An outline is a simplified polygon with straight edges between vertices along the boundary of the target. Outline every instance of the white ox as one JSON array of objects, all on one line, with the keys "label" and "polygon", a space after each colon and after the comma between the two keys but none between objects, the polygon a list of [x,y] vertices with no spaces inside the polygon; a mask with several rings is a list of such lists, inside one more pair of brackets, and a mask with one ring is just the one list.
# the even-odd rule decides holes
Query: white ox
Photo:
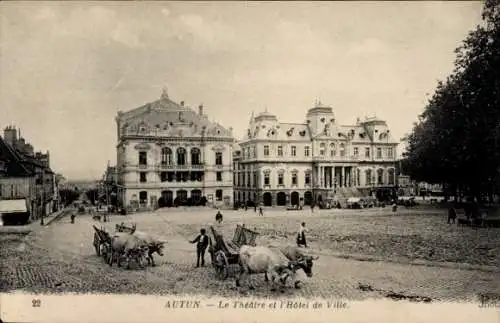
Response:
[{"label": "white ox", "polygon": [[131,257],[135,258],[141,266],[143,259],[148,257],[148,248],[146,243],[142,240],[136,236],[128,233],[116,232],[111,240],[111,255],[107,262],[111,266],[116,259],[117,265],[120,266],[120,259],[126,258],[127,262],[127,268],[129,268],[129,261]]},{"label": "white ox", "polygon": [[[294,274],[290,275],[291,279],[294,283],[295,288],[299,288],[300,280],[296,280],[296,271],[302,269],[308,278],[313,276],[312,268],[313,266],[313,261],[320,258],[317,256],[313,256],[305,254],[301,249],[295,246],[288,245],[290,246],[276,247],[269,247],[274,250],[279,250],[290,262],[290,266],[293,273]],[[265,280],[268,281],[268,277],[266,273]]]},{"label": "white ox", "polygon": [[140,231],[136,231],[132,234],[137,237],[141,240],[147,245],[148,249],[148,254],[147,258],[148,264],[155,266],[154,258],[153,257],[153,253],[157,252],[160,256],[164,256],[163,252],[164,248],[166,242],[152,236],[146,233]]},{"label": "white ox", "polygon": [[284,285],[288,276],[293,275],[293,273],[290,268],[290,261],[278,250],[273,250],[267,247],[261,246],[252,247],[247,245],[242,245],[239,251],[239,260],[240,270],[236,277],[236,286],[241,286],[240,283],[241,278],[244,277],[247,279],[250,289],[254,289],[254,287],[249,279],[249,274],[260,274],[265,273],[267,278],[269,276],[272,278],[272,291],[275,291],[278,280]]}]

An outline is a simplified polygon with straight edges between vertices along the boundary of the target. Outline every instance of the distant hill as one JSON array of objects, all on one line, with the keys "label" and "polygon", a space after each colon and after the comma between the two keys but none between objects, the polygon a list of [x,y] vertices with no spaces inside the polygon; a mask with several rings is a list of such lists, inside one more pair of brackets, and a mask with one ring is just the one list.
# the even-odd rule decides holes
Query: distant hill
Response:
[{"label": "distant hill", "polygon": [[77,187],[84,190],[87,189],[95,188],[97,185],[98,181],[96,180],[68,180],[65,184],[66,187]]}]

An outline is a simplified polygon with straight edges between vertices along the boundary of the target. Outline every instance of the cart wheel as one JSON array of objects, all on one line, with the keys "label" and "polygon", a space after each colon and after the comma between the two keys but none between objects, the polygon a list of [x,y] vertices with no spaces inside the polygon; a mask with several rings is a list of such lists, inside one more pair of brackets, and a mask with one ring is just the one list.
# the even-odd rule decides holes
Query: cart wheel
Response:
[{"label": "cart wheel", "polygon": [[216,253],[215,254],[215,263],[214,265],[216,273],[218,279],[223,280],[225,280],[228,276],[229,264],[225,253],[221,250]]}]

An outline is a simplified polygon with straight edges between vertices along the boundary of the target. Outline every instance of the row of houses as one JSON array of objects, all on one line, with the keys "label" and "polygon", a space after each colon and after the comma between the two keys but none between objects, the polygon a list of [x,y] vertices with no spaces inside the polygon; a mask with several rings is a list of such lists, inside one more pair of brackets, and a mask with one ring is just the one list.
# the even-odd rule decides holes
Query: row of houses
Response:
[{"label": "row of houses", "polygon": [[244,138],[239,141],[235,140],[232,129],[209,120],[201,104],[196,111],[183,102],[172,101],[165,89],[159,99],[126,112],[119,111],[116,118],[117,134],[117,165],[108,169],[106,178],[110,179],[116,189],[117,202],[121,207],[151,208],[181,204],[188,200],[193,204],[203,200],[213,206],[226,206],[249,201],[267,206],[316,203],[333,199],[344,199],[357,196],[390,196],[394,194],[397,178],[396,170],[398,141],[393,137],[389,127],[385,121],[376,117],[358,119],[355,124],[338,123],[333,107],[318,102],[305,112],[305,120],[294,123],[280,122],[277,116],[267,111],[251,116]]},{"label": "row of houses", "polygon": [[41,219],[59,209],[59,196],[56,175],[50,168],[50,155],[48,151],[45,154],[40,152],[35,152],[33,146],[27,142],[21,135],[21,131],[13,126],[7,126],[4,130],[3,138],[0,135],[0,211],[3,223],[11,222],[24,223]]}]

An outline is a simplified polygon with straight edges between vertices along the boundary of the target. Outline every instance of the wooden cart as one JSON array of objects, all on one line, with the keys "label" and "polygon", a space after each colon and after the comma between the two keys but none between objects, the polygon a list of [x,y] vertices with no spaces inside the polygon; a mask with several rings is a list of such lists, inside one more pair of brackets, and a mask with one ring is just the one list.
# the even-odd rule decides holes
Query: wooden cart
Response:
[{"label": "wooden cart", "polygon": [[239,250],[241,246],[246,245],[255,246],[255,240],[259,233],[252,230],[248,229],[243,225],[237,225],[232,241],[226,242],[221,234],[212,226],[210,227],[212,235],[211,240],[210,238],[209,252],[211,256],[211,261],[216,273],[218,279],[223,280],[227,278],[229,274],[229,266],[231,265],[238,264],[239,260]]},{"label": "wooden cart", "polygon": [[[96,253],[98,256],[102,256],[107,257],[107,251],[109,251],[111,247],[111,237],[108,232],[106,232],[104,228],[99,229],[95,226],[93,226],[94,230],[95,230],[93,243]],[[106,254],[102,254],[101,250],[102,252],[103,250]]]},{"label": "wooden cart", "polygon": [[126,232],[132,234],[136,231],[136,224],[134,224],[131,226],[126,226],[123,222],[120,224],[116,224],[115,228],[116,232]]}]

